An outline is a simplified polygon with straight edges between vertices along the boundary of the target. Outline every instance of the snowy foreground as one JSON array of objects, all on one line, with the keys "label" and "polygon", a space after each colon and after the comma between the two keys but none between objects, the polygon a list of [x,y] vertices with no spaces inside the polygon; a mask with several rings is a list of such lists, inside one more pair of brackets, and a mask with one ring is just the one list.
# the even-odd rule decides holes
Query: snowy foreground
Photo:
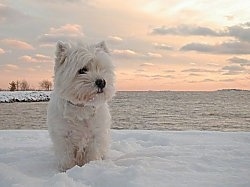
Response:
[{"label": "snowy foreground", "polygon": [[48,101],[50,98],[51,91],[0,91],[0,103],[20,102],[33,102],[44,101]]},{"label": "snowy foreground", "polygon": [[128,130],[112,130],[112,141],[111,150],[107,159],[103,161],[93,161],[82,167],[76,166],[65,173],[59,173],[56,168],[56,162],[53,154],[52,147],[47,131],[39,130],[6,130],[0,131],[0,187],[14,186],[37,187],[41,186],[66,187],[132,187],[136,186],[141,187],[171,187],[192,186],[190,187],[222,186],[229,187],[250,186],[250,133],[236,132],[238,133],[206,132],[191,131],[183,132],[149,131],[136,130],[132,131]]}]

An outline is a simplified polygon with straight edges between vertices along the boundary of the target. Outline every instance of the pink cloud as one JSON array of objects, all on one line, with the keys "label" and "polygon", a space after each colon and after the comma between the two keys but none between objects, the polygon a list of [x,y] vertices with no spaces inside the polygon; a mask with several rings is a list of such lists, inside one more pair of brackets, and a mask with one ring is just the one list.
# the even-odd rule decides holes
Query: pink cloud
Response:
[{"label": "pink cloud", "polygon": [[52,34],[62,34],[77,35],[82,35],[82,36],[84,35],[81,29],[81,26],[77,24],[68,24],[64,25],[58,28],[50,28],[49,33]]},{"label": "pink cloud", "polygon": [[124,58],[132,58],[143,59],[147,60],[152,59],[162,58],[162,55],[158,53],[154,53],[150,52],[146,53],[142,53],[136,52],[132,50],[126,49],[124,50],[114,49],[112,52],[113,55],[117,57]]},{"label": "pink cloud", "polygon": [[44,34],[39,37],[39,41],[42,42],[48,43],[55,42],[59,40],[76,40],[83,37],[84,35],[84,34],[80,25],[76,24],[67,24],[57,28],[51,27],[48,32],[49,33]]},{"label": "pink cloud", "polygon": [[20,68],[16,65],[12,64],[6,64],[5,66],[7,70],[16,70]]},{"label": "pink cloud", "polygon": [[53,59],[49,56],[44,55],[40,54],[37,54],[33,56],[24,55],[26,56],[21,56],[19,59],[25,62],[36,63],[42,62],[47,63],[53,62]]},{"label": "pink cloud", "polygon": [[154,64],[152,63],[144,63],[139,66],[154,66]]},{"label": "pink cloud", "polygon": [[123,57],[134,57],[138,55],[135,51],[130,50],[126,49],[128,50],[120,50],[116,49],[112,51],[113,55]]},{"label": "pink cloud", "polygon": [[10,47],[16,48],[19,49],[30,50],[34,50],[34,47],[30,44],[29,44],[26,42],[14,39],[5,39],[1,40],[1,42],[9,46]]},{"label": "pink cloud", "polygon": [[148,57],[157,58],[162,58],[162,55],[158,53],[156,53],[148,52],[147,55]]},{"label": "pink cloud", "polygon": [[5,52],[1,47],[0,50],[0,54],[4,54]]},{"label": "pink cloud", "polygon": [[115,36],[109,36],[107,41],[112,44],[119,44],[123,42],[123,39],[121,37]]}]

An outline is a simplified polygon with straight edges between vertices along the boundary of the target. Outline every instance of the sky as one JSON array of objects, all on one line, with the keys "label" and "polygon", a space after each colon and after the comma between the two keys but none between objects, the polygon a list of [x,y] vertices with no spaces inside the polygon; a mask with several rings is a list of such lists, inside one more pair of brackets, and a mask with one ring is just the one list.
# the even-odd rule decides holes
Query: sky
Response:
[{"label": "sky", "polygon": [[58,40],[75,42],[80,41],[88,43],[95,43],[105,40],[110,50],[112,59],[116,69],[116,90],[153,90],[204,91],[233,88],[250,90],[250,16],[249,11],[250,1],[242,0],[218,0],[214,1],[206,0],[81,0],[0,0],[0,88],[7,89],[12,80],[26,80],[32,88],[38,88],[41,81],[45,79],[53,81],[53,72],[55,45]]}]

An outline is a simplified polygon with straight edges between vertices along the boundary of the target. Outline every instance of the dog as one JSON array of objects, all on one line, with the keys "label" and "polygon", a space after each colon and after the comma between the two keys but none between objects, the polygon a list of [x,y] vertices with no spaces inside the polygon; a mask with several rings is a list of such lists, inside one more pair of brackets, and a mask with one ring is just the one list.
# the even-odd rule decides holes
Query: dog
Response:
[{"label": "dog", "polygon": [[111,60],[110,54],[105,42],[90,45],[82,44],[73,45],[59,41],[56,46],[54,73],[54,89],[51,95],[47,110],[47,122],[49,134],[52,141],[56,157],[58,161],[58,166],[60,171],[65,171],[77,165],[82,166],[90,161],[104,159],[109,147],[109,135],[111,123],[111,117],[107,102],[111,100],[115,93],[114,78],[115,80],[114,67]]}]

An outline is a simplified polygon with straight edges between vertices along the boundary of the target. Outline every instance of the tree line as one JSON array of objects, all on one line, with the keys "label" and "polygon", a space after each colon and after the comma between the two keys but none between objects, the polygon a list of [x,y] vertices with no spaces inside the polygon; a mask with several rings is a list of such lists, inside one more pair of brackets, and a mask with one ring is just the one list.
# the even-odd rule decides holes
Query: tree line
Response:
[{"label": "tree line", "polygon": [[[18,81],[11,81],[9,84],[9,90],[12,91],[23,91],[32,90],[29,83],[25,80],[20,80],[22,81],[16,80]],[[39,82],[39,86],[41,90],[43,90],[50,91],[52,88],[52,82],[48,80],[41,80],[43,81]]]}]

